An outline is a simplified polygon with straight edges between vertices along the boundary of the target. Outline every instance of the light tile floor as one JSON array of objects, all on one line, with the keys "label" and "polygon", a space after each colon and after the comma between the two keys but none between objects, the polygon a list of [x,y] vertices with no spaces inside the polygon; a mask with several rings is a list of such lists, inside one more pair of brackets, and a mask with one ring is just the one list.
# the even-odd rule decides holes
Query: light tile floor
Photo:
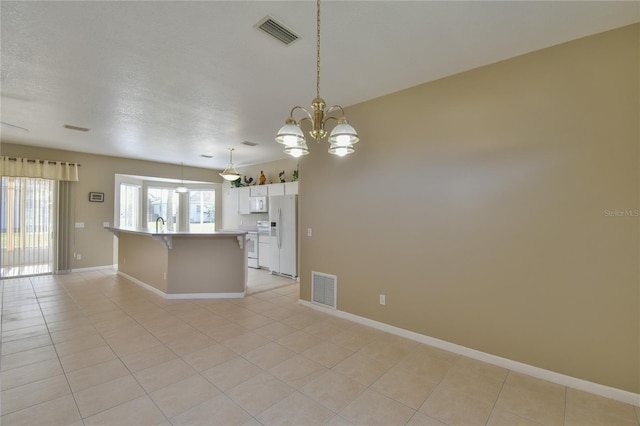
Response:
[{"label": "light tile floor", "polygon": [[247,294],[253,294],[286,286],[294,284],[298,281],[283,276],[273,275],[266,270],[262,269],[248,268],[248,275]]},{"label": "light tile floor", "polygon": [[[438,425],[639,425],[640,408],[560,386],[473,360],[326,315],[299,305],[297,283],[266,291],[268,276],[251,275],[261,290],[243,299],[167,301],[106,270],[59,276],[46,276],[2,281],[1,414],[2,425],[234,425],[284,424],[299,425],[325,424]],[[284,282],[270,283],[276,288]]]}]

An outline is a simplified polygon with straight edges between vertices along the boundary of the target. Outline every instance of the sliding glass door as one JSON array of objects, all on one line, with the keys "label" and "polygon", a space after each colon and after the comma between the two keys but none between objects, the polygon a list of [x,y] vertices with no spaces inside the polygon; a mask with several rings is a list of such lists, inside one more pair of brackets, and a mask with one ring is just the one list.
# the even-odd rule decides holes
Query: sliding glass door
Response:
[{"label": "sliding glass door", "polygon": [[0,230],[1,234],[0,273],[1,278],[53,273],[54,269],[55,251],[54,236],[55,232],[55,194],[56,180],[32,178],[2,177],[2,191],[0,197]]}]

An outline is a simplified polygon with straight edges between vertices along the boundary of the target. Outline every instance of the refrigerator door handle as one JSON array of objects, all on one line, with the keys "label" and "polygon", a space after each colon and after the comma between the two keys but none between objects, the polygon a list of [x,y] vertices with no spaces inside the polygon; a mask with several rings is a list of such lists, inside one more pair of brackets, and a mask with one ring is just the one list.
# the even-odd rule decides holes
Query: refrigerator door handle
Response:
[{"label": "refrigerator door handle", "polygon": [[278,232],[278,248],[281,248],[282,246],[282,221],[282,210],[283,209],[279,208],[278,213],[278,222],[280,226],[279,225]]}]

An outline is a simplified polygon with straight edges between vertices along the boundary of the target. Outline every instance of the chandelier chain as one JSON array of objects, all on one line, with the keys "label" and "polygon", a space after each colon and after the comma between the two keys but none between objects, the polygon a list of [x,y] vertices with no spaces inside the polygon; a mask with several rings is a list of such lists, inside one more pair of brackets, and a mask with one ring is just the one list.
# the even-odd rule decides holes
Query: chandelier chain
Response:
[{"label": "chandelier chain", "polygon": [[317,72],[316,87],[316,98],[320,98],[320,0],[317,0],[317,45],[316,44],[317,53],[316,74]]},{"label": "chandelier chain", "polygon": [[[324,100],[320,98],[321,38],[321,0],[317,0],[316,28],[316,97],[311,104],[312,110],[310,111],[300,105],[292,108],[289,117],[276,136],[276,142],[285,145],[284,152],[294,157],[298,157],[309,154],[306,140],[300,124],[303,120],[308,120],[312,128],[309,132],[310,136],[319,141],[327,137],[330,144],[328,152],[341,157],[354,152],[353,145],[360,140],[355,129],[347,122],[343,108],[338,104],[325,109],[326,105]],[[338,122],[330,133],[325,126],[330,117]],[[293,118],[294,112],[298,110],[304,111],[305,116],[298,121]]]}]

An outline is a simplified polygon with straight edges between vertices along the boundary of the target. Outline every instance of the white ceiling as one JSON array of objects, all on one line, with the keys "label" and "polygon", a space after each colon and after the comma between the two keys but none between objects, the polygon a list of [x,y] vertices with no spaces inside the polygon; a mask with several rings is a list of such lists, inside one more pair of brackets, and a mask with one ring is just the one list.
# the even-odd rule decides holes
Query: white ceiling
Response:
[{"label": "white ceiling", "polygon": [[[315,96],[315,1],[70,1],[18,2],[1,1],[1,119],[2,141],[211,168],[224,168],[229,160],[227,148],[233,147],[236,167],[285,157],[273,138],[294,105],[308,105]],[[347,106],[439,78],[560,43],[640,21],[640,2],[586,1],[439,1],[326,1],[322,3],[322,43],[321,96],[330,104]],[[288,48],[253,27],[264,15],[270,15],[303,37]],[[66,124],[92,129],[85,133],[62,128]],[[241,145],[244,140],[259,144],[254,148]],[[212,159],[201,158],[201,154],[214,155]],[[356,148],[367,149],[364,140]]]}]

